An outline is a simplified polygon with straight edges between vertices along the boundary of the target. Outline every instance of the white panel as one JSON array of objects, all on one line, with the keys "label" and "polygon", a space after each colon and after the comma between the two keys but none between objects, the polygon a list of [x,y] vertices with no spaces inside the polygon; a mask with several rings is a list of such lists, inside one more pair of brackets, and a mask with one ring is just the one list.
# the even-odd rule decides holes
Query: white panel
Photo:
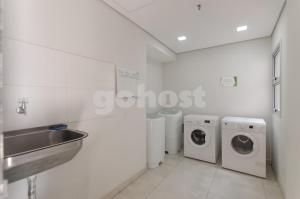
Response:
[{"label": "white panel", "polygon": [[61,52],[24,43],[8,39],[5,39],[5,47],[4,51],[5,53],[4,74],[5,72],[4,80],[4,84],[9,85],[24,85],[65,87],[66,85],[66,66],[70,57]]},{"label": "white panel", "polygon": [[[66,122],[66,89],[61,88],[29,87],[22,87],[4,86],[4,125],[5,131],[18,129],[29,128],[46,125]],[[17,100],[24,97],[28,100],[27,109],[26,115],[21,115],[16,113],[16,109],[19,105]]]},{"label": "white panel", "polygon": [[68,122],[80,121],[85,120],[96,118],[98,116],[96,113],[96,107],[93,102],[93,95],[95,94],[96,90],[92,89],[68,89],[67,104],[67,112]]},{"label": "white panel", "polygon": [[93,88],[106,89],[104,90],[110,89],[114,89],[115,87],[115,69],[113,64],[105,63],[98,61],[81,57],[74,57],[70,62],[68,69],[67,75],[68,77],[68,85],[66,86],[73,88],[86,88],[90,89]]},{"label": "white panel", "polygon": [[5,0],[6,9],[5,16],[5,35],[10,37],[40,45],[62,50],[63,51],[95,58],[96,59],[137,68],[143,65],[144,61],[143,57],[144,53],[143,49],[145,45],[145,33],[133,24],[116,13],[110,8],[99,0],[47,0],[43,1],[37,0],[26,0],[22,1],[16,0]]},{"label": "white panel", "polygon": [[59,51],[36,46],[8,39],[6,39],[5,52],[8,56],[6,56],[4,69],[5,75],[5,85],[20,85],[49,86],[62,87],[85,88],[94,88],[113,89],[115,82],[115,74],[114,65],[79,56],[69,54]]}]

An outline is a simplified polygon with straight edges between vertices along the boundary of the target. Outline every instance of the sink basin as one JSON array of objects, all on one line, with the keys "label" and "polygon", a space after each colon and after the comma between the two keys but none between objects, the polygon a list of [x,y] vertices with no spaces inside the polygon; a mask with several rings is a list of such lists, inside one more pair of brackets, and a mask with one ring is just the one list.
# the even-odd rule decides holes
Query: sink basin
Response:
[{"label": "sink basin", "polygon": [[63,130],[50,130],[48,126],[46,127],[42,127],[8,132],[4,132],[4,176],[10,183],[39,173],[69,161],[78,153],[82,146],[82,140],[87,137],[87,133],[75,130],[71,130],[67,129]]}]

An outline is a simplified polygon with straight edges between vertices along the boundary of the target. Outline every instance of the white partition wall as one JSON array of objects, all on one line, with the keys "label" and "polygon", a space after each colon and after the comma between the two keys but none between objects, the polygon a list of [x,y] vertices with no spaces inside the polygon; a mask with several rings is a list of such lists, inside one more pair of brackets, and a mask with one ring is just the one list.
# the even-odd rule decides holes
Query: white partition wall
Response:
[{"label": "white partition wall", "polygon": [[[5,85],[5,130],[11,130],[57,123],[68,123],[70,128],[84,131],[89,133],[81,151],[72,161],[38,175],[37,196],[43,199],[66,199],[83,198],[87,199],[102,198],[118,190],[121,186],[146,168],[146,116],[144,108],[118,109],[106,115],[98,115],[96,111],[98,107],[93,101],[94,94],[98,91],[115,91],[115,66],[120,66],[144,74],[146,67],[146,47],[149,42],[159,43],[134,24],[119,14],[101,1],[95,0],[21,0],[5,0]],[[17,199],[24,198],[27,193],[27,184],[24,179],[8,185],[9,199]],[[28,114],[25,118],[16,114],[17,99],[24,96],[29,98]]]},{"label": "white partition wall", "polygon": [[2,39],[2,30],[3,26],[2,15],[2,1],[0,0],[0,90],[1,88],[0,95],[0,199],[5,198],[6,192],[6,184],[4,180],[3,179],[3,167],[2,169],[4,155],[3,134],[2,136],[3,130],[3,111],[2,100],[3,76],[3,62]]}]

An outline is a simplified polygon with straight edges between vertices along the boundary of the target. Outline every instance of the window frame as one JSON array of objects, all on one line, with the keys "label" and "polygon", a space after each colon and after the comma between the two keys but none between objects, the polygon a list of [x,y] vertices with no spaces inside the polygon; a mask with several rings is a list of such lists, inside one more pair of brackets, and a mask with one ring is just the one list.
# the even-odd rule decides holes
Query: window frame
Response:
[{"label": "window frame", "polygon": [[[282,102],[281,92],[282,94],[281,77],[282,58],[282,54],[281,41],[277,46],[273,52],[272,57],[272,62],[273,60],[272,67],[273,71],[272,78],[273,96],[273,111],[274,113],[278,113],[280,114],[282,109],[282,105],[281,100]],[[277,102],[276,93],[276,87],[279,86],[280,86],[279,95],[279,102]],[[277,56],[279,56],[279,69],[278,66],[275,64],[277,63],[276,60]],[[279,70],[279,77],[276,77],[276,71]]]}]

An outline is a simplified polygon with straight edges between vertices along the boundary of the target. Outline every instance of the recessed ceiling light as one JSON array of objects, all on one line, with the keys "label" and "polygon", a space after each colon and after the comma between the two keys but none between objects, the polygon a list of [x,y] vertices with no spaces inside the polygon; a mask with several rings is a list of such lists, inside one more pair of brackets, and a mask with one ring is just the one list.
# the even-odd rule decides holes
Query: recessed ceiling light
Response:
[{"label": "recessed ceiling light", "polygon": [[236,31],[237,29],[237,32],[245,31],[249,28],[248,27],[246,24],[245,26],[241,26],[237,27]]},{"label": "recessed ceiling light", "polygon": [[187,37],[185,36],[180,36],[176,39],[179,41],[183,41],[187,40]]}]

